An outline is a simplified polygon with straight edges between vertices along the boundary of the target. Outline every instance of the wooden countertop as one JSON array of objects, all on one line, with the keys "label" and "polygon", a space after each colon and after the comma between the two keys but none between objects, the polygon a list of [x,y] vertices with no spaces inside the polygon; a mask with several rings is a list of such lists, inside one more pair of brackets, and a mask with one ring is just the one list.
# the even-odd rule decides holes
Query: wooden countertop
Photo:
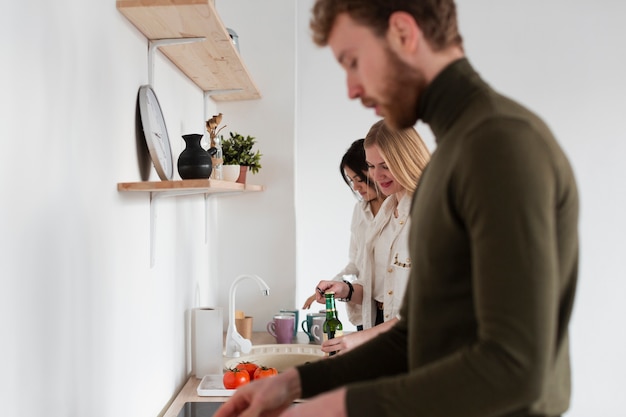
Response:
[{"label": "wooden countertop", "polygon": [[[197,388],[201,381],[201,378],[197,378],[195,375],[191,375],[177,395],[165,409],[165,413],[161,414],[164,417],[177,417],[180,411],[186,402],[225,402],[229,397],[219,397],[197,396]],[[266,332],[253,332],[251,340],[254,345],[272,344],[276,343],[275,339]],[[298,332],[296,343],[300,343],[309,344],[308,336],[302,332]]]}]

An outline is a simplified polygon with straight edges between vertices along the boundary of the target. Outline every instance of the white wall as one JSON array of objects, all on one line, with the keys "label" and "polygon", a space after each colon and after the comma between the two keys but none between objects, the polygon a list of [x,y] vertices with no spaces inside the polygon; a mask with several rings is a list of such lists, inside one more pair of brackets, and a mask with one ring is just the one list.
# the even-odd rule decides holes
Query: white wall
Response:
[{"label": "white wall", "polygon": [[[626,14],[626,4],[611,0],[589,2],[565,0],[516,2],[503,0],[458,0],[461,29],[470,61],[492,86],[527,105],[542,115],[554,131],[572,162],[578,179],[581,198],[580,238],[581,242],[580,285],[571,329],[573,366],[573,402],[568,417],[605,416],[622,417],[626,402],[620,390],[625,385],[626,363],[623,353],[626,335],[620,324],[626,313],[622,299],[626,289],[625,273],[622,265],[625,249],[626,218],[621,214],[626,203],[624,155],[626,148],[626,136],[622,121],[626,112],[624,66],[626,62],[626,50],[621,43],[626,37],[626,29],[621,21]],[[296,156],[298,277],[297,299],[305,299],[319,279],[332,277],[346,263],[349,222],[353,200],[337,172],[337,162],[353,140],[364,136],[376,116],[357,102],[348,102],[343,72],[333,59],[328,48],[317,49],[308,38],[309,2],[299,2],[297,152]],[[432,136],[427,127],[417,125],[418,129],[432,146]]]},{"label": "white wall", "polygon": [[[4,147],[0,155],[0,178],[3,195],[0,205],[0,365],[0,402],[7,416],[158,416],[185,381],[190,370],[186,342],[189,335],[185,325],[189,309],[198,305],[225,305],[230,282],[241,273],[256,273],[265,279],[273,290],[265,299],[254,284],[243,285],[238,292],[239,306],[255,317],[255,327],[263,330],[273,311],[295,303],[295,231],[293,186],[294,112],[294,12],[287,1],[243,2],[250,14],[237,14],[226,8],[223,20],[240,34],[241,52],[263,95],[263,100],[223,104],[208,103],[208,113],[224,112],[227,129],[257,137],[264,169],[248,181],[267,185],[266,192],[220,198],[211,203],[211,231],[218,243],[204,244],[204,206],[202,196],[163,199],[158,205],[155,267],[150,268],[149,196],[117,192],[117,182],[140,181],[135,144],[135,103],[139,86],[147,82],[147,40],[116,10],[115,1],[32,0],[4,5],[0,18],[0,139]],[[181,134],[204,131],[203,93],[159,54],[156,65],[155,88],[164,112],[175,159],[185,146]],[[218,2],[230,7],[240,7],[242,2]],[[159,180],[153,168],[150,180]]]},{"label": "white wall", "polygon": [[[204,245],[204,209],[202,196],[167,199],[158,204],[156,266],[149,268],[149,197],[117,192],[116,183],[140,180],[134,140],[134,118],[137,89],[147,82],[146,39],[115,9],[115,1],[31,0],[6,5],[0,15],[0,142],[5,146],[0,155],[0,183],[4,194],[0,206],[0,356],[0,401],[7,416],[158,416],[189,373],[185,322],[188,310],[197,305],[225,305],[229,284],[239,273],[259,273],[273,289],[269,299],[262,298],[253,284],[239,289],[237,302],[255,317],[255,328],[261,329],[275,309],[301,303],[319,279],[331,276],[346,263],[349,215],[354,202],[337,173],[337,162],[351,141],[364,135],[375,116],[346,99],[343,74],[326,49],[316,49],[308,39],[308,14],[311,1],[217,0],[223,21],[238,32],[244,59],[263,95],[262,100],[209,105],[209,113],[223,111],[228,129],[258,137],[264,168],[249,181],[267,185],[264,193],[220,198],[211,203],[211,230],[218,238]],[[618,299],[625,286],[619,262],[624,248],[620,234],[626,229],[619,213],[625,202],[623,163],[618,158],[625,148],[620,121],[625,83],[618,75],[626,57],[619,43],[626,31],[617,19],[626,11],[621,3],[603,0],[592,6],[580,1],[460,1],[461,23],[470,59],[493,85],[539,111],[554,129],[573,162],[581,187],[581,285],[572,328],[574,367],[574,402],[569,417],[596,415],[619,416],[625,402],[617,388],[624,385],[623,335],[618,324],[626,312]],[[158,57],[155,87],[166,117],[174,156],[183,150],[181,135],[204,121],[202,93],[166,60]]]},{"label": "white wall", "polygon": [[[263,168],[248,181],[266,185],[266,192],[221,199],[218,216],[227,220],[219,222],[220,248],[217,253],[219,281],[233,278],[242,273],[255,273],[265,279],[271,288],[270,298],[263,299],[256,285],[239,286],[236,298],[248,301],[237,305],[255,317],[253,326],[257,330],[264,330],[273,313],[282,308],[292,310],[295,306],[295,256],[294,155],[295,115],[295,4],[289,1],[273,0],[258,2],[246,0],[217,0],[217,7],[224,23],[235,30],[239,37],[241,54],[262,94],[261,100],[219,104],[219,110],[228,115],[227,128],[257,137],[259,148],[263,154],[261,161]],[[219,305],[227,305],[228,286],[220,286]]]}]

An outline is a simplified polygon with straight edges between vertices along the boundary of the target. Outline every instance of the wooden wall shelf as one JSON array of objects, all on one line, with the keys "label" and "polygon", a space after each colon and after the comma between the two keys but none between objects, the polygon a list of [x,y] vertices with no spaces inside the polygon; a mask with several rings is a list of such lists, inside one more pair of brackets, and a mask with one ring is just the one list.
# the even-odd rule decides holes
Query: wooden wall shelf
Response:
[{"label": "wooden wall shelf", "polygon": [[264,190],[264,185],[244,184],[229,181],[206,179],[192,179],[190,180],[158,181],[130,182],[118,183],[118,191],[127,192],[141,192],[164,193],[172,195],[177,194],[183,195],[198,194],[232,193],[243,192],[255,192]]},{"label": "wooden wall shelf", "polygon": [[159,49],[188,77],[205,92],[219,92],[219,94],[209,94],[214,101],[227,101],[259,99],[261,95],[234,45],[211,0],[117,0],[116,4],[119,11],[150,40],[204,37],[204,41],[180,45],[161,46]]}]

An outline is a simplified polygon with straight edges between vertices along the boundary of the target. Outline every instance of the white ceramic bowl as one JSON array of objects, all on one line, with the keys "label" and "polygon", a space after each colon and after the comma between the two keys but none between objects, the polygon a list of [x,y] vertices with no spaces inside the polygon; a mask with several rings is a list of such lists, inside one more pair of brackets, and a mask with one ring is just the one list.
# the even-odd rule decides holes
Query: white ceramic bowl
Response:
[{"label": "white ceramic bowl", "polygon": [[251,352],[236,358],[225,358],[225,368],[233,368],[240,362],[245,361],[252,362],[256,364],[275,368],[281,372],[291,367],[314,361],[319,360],[326,356],[319,345],[305,344],[270,344],[268,345],[262,345],[252,346]]},{"label": "white ceramic bowl", "polygon": [[231,181],[233,182],[237,180],[240,174],[240,165],[222,165],[222,176],[223,180],[227,181]]}]

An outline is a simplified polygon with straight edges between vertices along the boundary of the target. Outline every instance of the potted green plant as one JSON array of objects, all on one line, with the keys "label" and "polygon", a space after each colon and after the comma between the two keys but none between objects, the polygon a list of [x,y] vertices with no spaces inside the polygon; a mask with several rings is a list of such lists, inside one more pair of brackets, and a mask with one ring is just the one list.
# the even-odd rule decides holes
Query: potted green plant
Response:
[{"label": "potted green plant", "polygon": [[256,143],[256,138],[251,136],[244,136],[236,132],[230,132],[228,138],[220,137],[224,161],[224,165],[240,165],[242,168],[241,175],[236,182],[245,183],[245,175],[248,169],[254,174],[258,173],[259,169],[261,168],[260,159],[262,155],[259,150],[253,151],[253,148]]}]

